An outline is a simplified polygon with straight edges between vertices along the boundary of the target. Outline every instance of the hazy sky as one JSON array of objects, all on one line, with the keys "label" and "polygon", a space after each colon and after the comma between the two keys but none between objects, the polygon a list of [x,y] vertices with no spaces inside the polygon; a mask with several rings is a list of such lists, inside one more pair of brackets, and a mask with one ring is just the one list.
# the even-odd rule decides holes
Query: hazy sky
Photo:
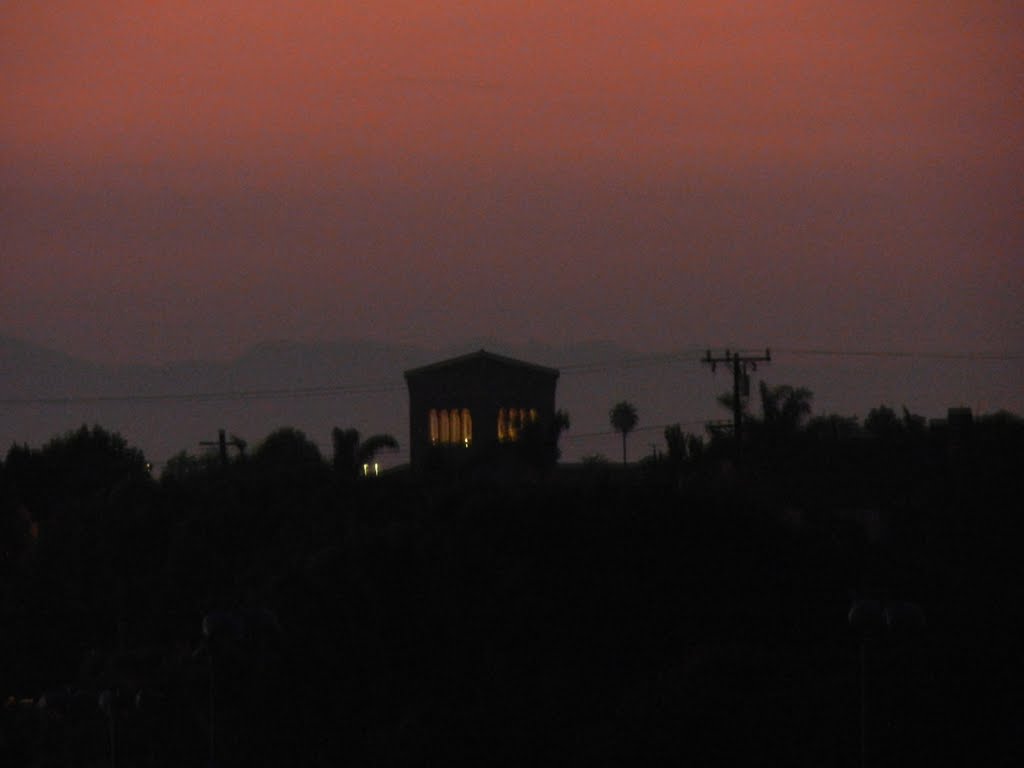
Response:
[{"label": "hazy sky", "polygon": [[479,335],[560,342],[602,337],[648,351],[688,344],[1020,352],[1024,343],[1024,6],[1011,0],[763,0],[641,0],[276,2],[52,0],[4,4],[0,28],[0,332],[108,362],[231,356],[262,338],[312,340],[357,337],[440,346]]}]

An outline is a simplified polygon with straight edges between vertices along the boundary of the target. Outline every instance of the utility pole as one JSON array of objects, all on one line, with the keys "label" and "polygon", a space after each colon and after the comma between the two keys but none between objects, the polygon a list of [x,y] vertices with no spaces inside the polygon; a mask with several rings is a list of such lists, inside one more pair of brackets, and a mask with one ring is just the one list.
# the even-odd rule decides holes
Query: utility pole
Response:
[{"label": "utility pole", "polygon": [[220,459],[222,464],[226,466],[228,462],[228,457],[227,450],[229,445],[236,448],[244,457],[246,445],[246,441],[233,435],[229,441],[223,428],[218,431],[218,437],[217,441],[201,441],[199,445],[205,447],[210,447],[217,446]]},{"label": "utility pole", "polygon": [[706,355],[700,362],[710,365],[714,374],[718,363],[730,365],[732,369],[733,379],[733,396],[732,400],[733,414],[733,432],[738,452],[742,443],[742,395],[749,395],[749,381],[748,370],[756,370],[758,362],[771,362],[770,349],[766,348],[764,356],[742,355],[738,352],[731,352],[727,349],[722,357],[712,357],[711,351],[707,350]]}]

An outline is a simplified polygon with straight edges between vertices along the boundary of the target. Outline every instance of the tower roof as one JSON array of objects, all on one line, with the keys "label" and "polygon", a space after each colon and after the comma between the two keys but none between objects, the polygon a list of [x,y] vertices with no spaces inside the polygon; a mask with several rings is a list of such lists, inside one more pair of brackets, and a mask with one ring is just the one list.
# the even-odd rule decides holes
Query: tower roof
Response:
[{"label": "tower roof", "polygon": [[424,374],[436,372],[449,368],[458,367],[477,361],[492,361],[502,365],[522,368],[557,378],[559,374],[558,369],[544,366],[493,353],[480,348],[480,350],[405,371],[404,375],[407,379]]}]

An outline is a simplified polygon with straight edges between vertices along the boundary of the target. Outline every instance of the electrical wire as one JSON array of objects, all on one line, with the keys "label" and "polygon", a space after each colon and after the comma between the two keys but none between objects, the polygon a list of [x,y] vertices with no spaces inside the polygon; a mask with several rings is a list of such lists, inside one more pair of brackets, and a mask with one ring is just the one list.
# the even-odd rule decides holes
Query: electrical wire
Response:
[{"label": "electrical wire", "polygon": [[1024,360],[1024,354],[1006,353],[953,353],[931,352],[889,351],[865,350],[834,350],[814,348],[772,348],[773,352],[797,356],[855,357],[901,359],[912,359],[950,361],[1015,361]]},{"label": "electrical wire", "polygon": [[333,385],[316,387],[213,391],[190,393],[172,393],[125,395],[99,395],[22,398],[0,398],[0,405],[10,406],[39,405],[70,405],[136,403],[145,404],[179,401],[192,402],[240,401],[270,399],[292,399],[344,395],[376,394],[404,389],[404,385],[380,383],[353,385]]},{"label": "electrical wire", "polygon": [[[390,382],[326,385],[314,387],[225,390],[187,393],[71,395],[42,397],[0,397],[0,407],[30,406],[64,406],[110,404],[155,404],[171,402],[211,402],[294,399],[387,393],[404,390],[406,385]],[[887,350],[854,350],[782,347],[773,349],[773,353],[798,357],[849,357],[882,359],[981,362],[1007,362],[1024,360],[1024,354],[991,352],[967,353],[920,352]],[[620,359],[567,364],[557,369],[566,376],[595,374],[614,370],[627,370],[645,367],[664,367],[689,363],[701,364],[703,357],[694,351],[650,355]],[[699,366],[690,371],[677,371],[681,374],[696,374],[702,370]]]},{"label": "electrical wire", "polygon": [[[707,420],[689,420],[691,421],[675,422],[669,424],[649,425],[635,428],[629,433],[647,432],[657,430],[663,431],[665,429],[672,426],[703,426]],[[584,439],[600,437],[605,437],[622,434],[615,430],[607,430],[603,431],[573,434],[571,430],[562,434],[560,439],[570,441],[580,439]]]}]

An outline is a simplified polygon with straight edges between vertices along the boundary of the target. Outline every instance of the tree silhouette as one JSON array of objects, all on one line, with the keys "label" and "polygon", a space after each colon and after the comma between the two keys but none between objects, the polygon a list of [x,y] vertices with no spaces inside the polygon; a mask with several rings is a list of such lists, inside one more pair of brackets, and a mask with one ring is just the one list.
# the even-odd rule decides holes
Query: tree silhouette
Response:
[{"label": "tree silhouette", "polygon": [[294,494],[311,490],[328,477],[330,473],[329,467],[317,445],[300,430],[288,426],[274,431],[258,444],[249,460],[236,462],[229,465],[242,470],[247,482],[260,489],[262,503],[273,501],[268,489],[281,490],[289,487],[289,493]]},{"label": "tree silhouette", "polygon": [[927,428],[927,423],[925,417],[912,413],[905,405],[902,407],[903,419],[903,424],[907,433],[918,437],[923,436]]},{"label": "tree silhouette", "polygon": [[141,451],[128,445],[122,436],[96,425],[90,428],[84,425],[79,429],[51,439],[38,454],[51,489],[59,489],[69,495],[85,495],[95,493],[99,489],[109,489],[126,481],[146,482],[150,479],[148,465]]},{"label": "tree silhouette", "polygon": [[357,477],[363,465],[371,463],[378,453],[384,449],[398,450],[399,445],[396,439],[389,434],[375,434],[362,441],[358,429],[343,429],[336,427],[332,430],[333,456],[333,465],[336,471],[344,477],[353,478]]},{"label": "tree silhouette", "polygon": [[318,448],[301,430],[289,427],[283,427],[272,432],[257,448],[253,458],[257,465],[275,465],[293,468],[317,466],[322,462],[322,457]]},{"label": "tree silhouette", "polygon": [[902,432],[904,427],[899,417],[893,409],[883,404],[869,412],[864,422],[865,430],[873,437],[886,440],[891,440],[899,436]]},{"label": "tree silhouette", "polygon": [[828,414],[814,417],[808,421],[804,432],[815,439],[849,440],[861,432],[859,421],[854,415],[849,417],[836,414]]},{"label": "tree silhouette", "polygon": [[627,461],[626,439],[629,432],[633,431],[638,421],[637,409],[633,404],[627,401],[621,401],[610,409],[609,414],[610,422],[614,429],[622,434],[623,450],[623,464],[626,465]]},{"label": "tree silhouette", "polygon": [[813,393],[807,388],[785,385],[770,387],[762,380],[760,386],[763,420],[765,427],[776,433],[791,434],[799,430],[812,411]]},{"label": "tree silhouette", "polygon": [[687,452],[686,434],[678,423],[664,427],[664,438],[666,442],[668,458],[671,465],[678,466],[685,460]]},{"label": "tree silhouette", "polygon": [[570,418],[568,412],[562,409],[557,409],[550,420],[531,421],[524,425],[517,443],[521,454],[527,462],[543,470],[549,469],[557,463],[561,455],[560,449],[558,444],[562,433],[570,428]]}]

